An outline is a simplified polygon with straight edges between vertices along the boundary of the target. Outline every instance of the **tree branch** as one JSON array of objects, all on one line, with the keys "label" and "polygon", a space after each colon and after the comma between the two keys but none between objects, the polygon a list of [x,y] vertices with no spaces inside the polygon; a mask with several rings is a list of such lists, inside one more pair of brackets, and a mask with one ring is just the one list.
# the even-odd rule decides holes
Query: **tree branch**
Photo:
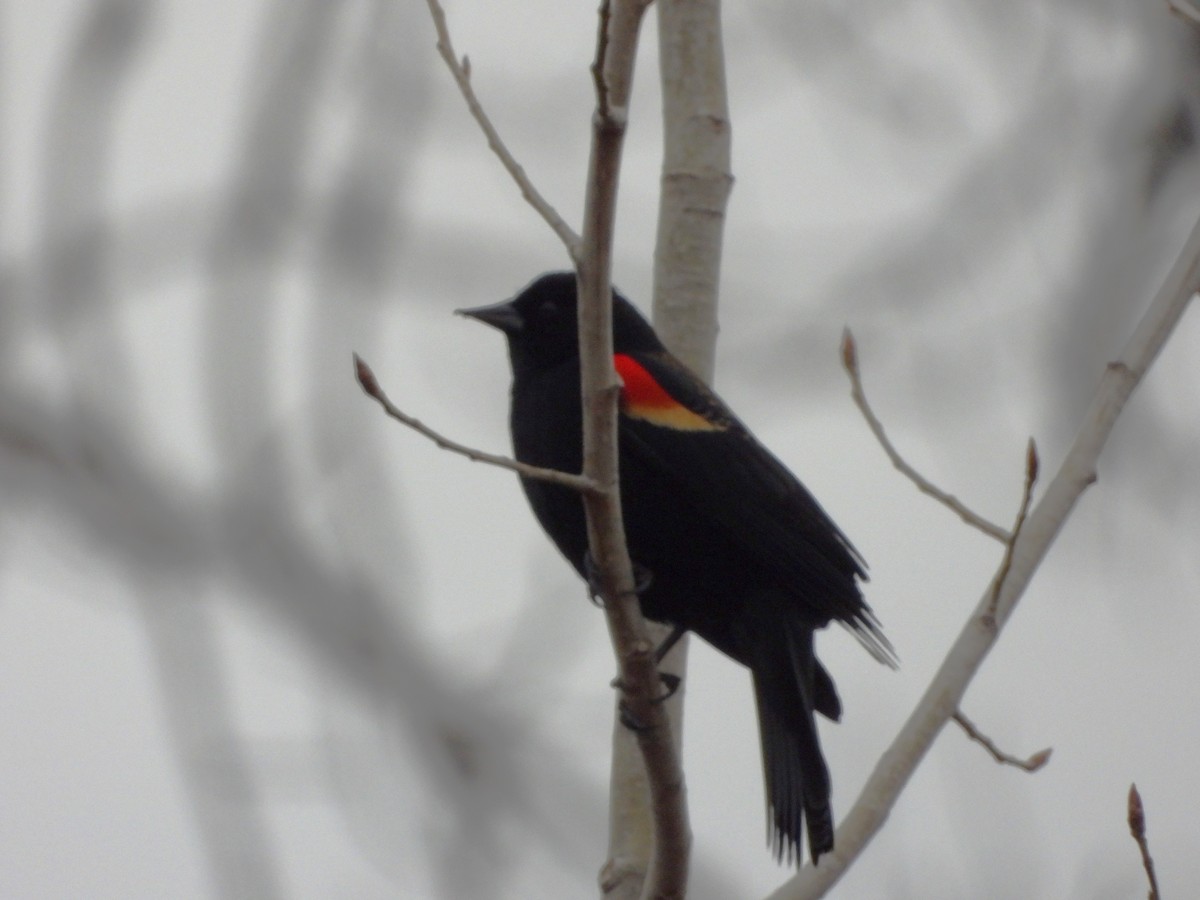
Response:
[{"label": "tree branch", "polygon": [[1036,482],[1040,464],[1034,440],[1030,438],[1027,445],[1025,476],[1021,502],[1013,528],[1006,543],[1004,555],[993,582],[992,599],[985,614],[985,622],[994,618],[1001,590],[1011,569],[1014,549],[1028,515],[1032,499],[1033,488]]},{"label": "tree branch", "polygon": [[773,900],[820,897],[837,882],[882,825],[891,807],[948,719],[956,712],[968,685],[992,647],[1080,496],[1096,479],[1096,463],[1120,413],[1171,334],[1200,285],[1200,225],[1198,221],[1164,283],[1124,347],[1119,359],[1107,365],[1074,443],[1040,501],[1030,513],[1013,545],[1009,569],[997,593],[990,584],[913,713],[873,770],[856,803],[836,832],[837,848],[816,867],[808,866],[772,896]]},{"label": "tree branch", "polygon": [[1001,542],[1008,542],[1010,537],[1008,532],[976,513],[952,495],[943,491],[916,471],[899,453],[889,439],[882,424],[869,404],[864,391],[858,364],[856,343],[848,327],[843,333],[842,348],[842,362],[851,380],[853,399],[867,421],[868,425],[895,468],[908,478],[920,491],[934,498],[956,514],[966,523]]},{"label": "tree branch", "polygon": [[[616,423],[619,383],[612,365],[611,304],[611,263],[618,177],[640,21],[651,0],[603,0],[600,6],[596,57],[592,68],[596,98],[582,237],[574,233],[537,191],[502,142],[471,88],[468,60],[457,61],[439,0],[427,0],[438,36],[438,48],[491,147],[531,203],[563,241],[577,269],[582,395],[584,414],[584,475],[522,470],[516,462],[463,447],[435,433],[388,403],[366,368],[359,363],[360,383],[392,416],[450,449],[476,459],[569,485],[582,491],[588,523],[589,545],[619,665],[625,717],[639,723],[638,742],[648,777],[654,815],[654,855],[648,866],[610,854],[601,877],[606,896],[684,897],[690,845],[682,770],[663,705],[654,701],[660,683],[637,598],[621,517],[617,460]],[[614,828],[622,812],[613,810]]]},{"label": "tree branch", "polygon": [[1153,860],[1150,853],[1146,830],[1145,812],[1142,800],[1135,784],[1131,784],[1128,796],[1127,818],[1131,833],[1139,848],[1149,885],[1148,900],[1159,900],[1160,895]]},{"label": "tree branch", "polygon": [[[730,134],[725,87],[719,0],[657,0],[660,81],[662,94],[663,158],[654,263],[653,313],[656,331],[673,353],[708,381],[712,379],[716,331],[716,314],[725,206],[730,190]],[[651,794],[639,747],[627,728],[614,728],[611,783],[613,790],[610,854],[614,871],[625,873],[627,885],[624,896],[634,897],[650,863],[650,834],[653,828]],[[659,669],[684,677],[688,640],[684,636],[661,663]],[[683,691],[664,703],[678,752],[683,721]],[[665,639],[668,628],[647,622],[649,636],[657,642]]]},{"label": "tree branch", "polygon": [[471,114],[485,135],[489,147],[497,157],[519,188],[523,197],[538,213],[558,236],[574,261],[579,256],[581,238],[562,218],[555,209],[541,194],[504,143],[476,95],[470,80],[470,64],[466,56],[459,60],[454,50],[444,12],[438,0],[427,0],[438,38],[437,49],[455,80]]},{"label": "tree branch", "polygon": [[441,448],[479,462],[510,470],[522,476],[561,485],[586,494],[596,493],[600,490],[597,483],[585,476],[531,465],[503,456],[489,453],[472,448],[445,437],[396,407],[385,394],[368,364],[355,353],[354,357],[356,377],[364,392],[379,403],[387,415],[425,436]]},{"label": "tree branch", "polygon": [[965,714],[958,710],[952,716],[953,720],[958,723],[970,739],[980,743],[998,763],[1012,766],[1031,773],[1041,769],[1049,760],[1052,754],[1052,748],[1046,748],[1036,753],[1024,760],[1002,751],[987,735],[983,734]]},{"label": "tree branch", "polygon": [[731,171],[731,129],[726,91],[720,3],[716,0],[657,0],[658,33],[663,111],[663,157],[659,214],[655,248],[654,295],[654,319],[656,330],[673,353],[708,382],[712,382],[717,331],[717,302],[726,208],[734,181]]},{"label": "tree branch", "polygon": [[[625,716],[639,723],[637,739],[646,770],[654,815],[653,855],[647,872],[640,863],[611,853],[602,873],[602,889],[608,897],[684,897],[690,845],[683,774],[664,707],[654,699],[660,689],[653,651],[637,600],[620,508],[617,442],[617,397],[620,385],[612,366],[611,283],[612,244],[620,166],[640,23],[649,0],[605,0],[600,5],[596,55],[592,70],[597,87],[581,249],[577,259],[582,397],[584,413],[584,474],[603,489],[585,496],[590,551],[597,566],[599,586],[606,601],[607,620],[618,661]],[[613,831],[629,826],[614,785]]]}]

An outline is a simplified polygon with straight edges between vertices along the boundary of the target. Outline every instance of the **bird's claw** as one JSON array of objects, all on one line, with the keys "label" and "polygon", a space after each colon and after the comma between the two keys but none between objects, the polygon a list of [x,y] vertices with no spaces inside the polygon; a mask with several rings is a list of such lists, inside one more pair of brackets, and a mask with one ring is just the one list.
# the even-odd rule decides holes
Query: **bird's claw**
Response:
[{"label": "bird's claw", "polygon": [[658,672],[659,678],[666,691],[662,696],[655,698],[652,702],[657,704],[665,702],[673,697],[677,692],[682,683],[682,678],[674,673],[664,672]]},{"label": "bird's claw", "polygon": [[[589,599],[595,606],[604,607],[603,592],[600,582],[600,570],[589,548],[585,553],[583,562],[585,579],[587,584]],[[640,597],[649,588],[653,581],[653,574],[650,569],[633,561],[632,568],[634,583],[633,591]]]},{"label": "bird's claw", "polygon": [[618,714],[621,724],[635,734],[644,734],[650,731],[651,727],[634,716],[624,701],[618,704]]},{"label": "bird's claw", "polygon": [[[659,680],[665,689],[665,693],[660,696],[653,698],[650,702],[654,704],[660,704],[672,698],[677,692],[682,683],[682,677],[673,673],[659,671],[658,676]],[[618,676],[609,685],[614,688],[623,692],[627,690],[627,684]]]}]

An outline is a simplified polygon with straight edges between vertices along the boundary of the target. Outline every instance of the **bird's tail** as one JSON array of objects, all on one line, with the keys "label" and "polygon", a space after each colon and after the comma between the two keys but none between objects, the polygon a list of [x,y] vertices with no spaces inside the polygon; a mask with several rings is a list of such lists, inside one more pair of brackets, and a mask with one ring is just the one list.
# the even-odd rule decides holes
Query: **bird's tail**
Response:
[{"label": "bird's tail", "polygon": [[814,863],[834,846],[834,822],[830,804],[831,782],[822,753],[813,710],[836,719],[841,710],[831,679],[814,657],[812,631],[802,627],[777,632],[773,650],[753,667],[761,737],[768,818],[769,839],[777,859],[801,862],[801,835],[806,829],[809,850]]}]

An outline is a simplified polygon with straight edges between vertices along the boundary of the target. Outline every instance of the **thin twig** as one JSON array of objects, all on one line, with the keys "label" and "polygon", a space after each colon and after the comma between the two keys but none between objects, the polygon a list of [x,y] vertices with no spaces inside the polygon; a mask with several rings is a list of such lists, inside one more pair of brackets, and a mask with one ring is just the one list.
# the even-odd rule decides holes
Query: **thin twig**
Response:
[{"label": "thin twig", "polygon": [[842,352],[843,365],[851,379],[852,397],[866,420],[871,430],[896,469],[904,475],[921,491],[941,503],[956,514],[966,523],[1001,542],[1009,542],[1010,536],[1008,532],[973,511],[955,497],[939,489],[907,463],[895,448],[886,434],[882,424],[871,408],[865,395],[858,366],[856,345],[849,328],[843,331]]},{"label": "thin twig", "polygon": [[438,38],[437,49],[453,76],[471,113],[486,136],[489,147],[498,158],[519,188],[523,197],[538,213],[559,237],[573,260],[578,258],[581,239],[537,189],[504,143],[476,95],[470,82],[470,65],[467,57],[458,58],[453,48],[445,15],[439,0],[427,0]]},{"label": "thin twig", "polygon": [[959,710],[954,713],[952,717],[963,729],[969,738],[981,744],[998,763],[1015,767],[1031,773],[1041,769],[1049,760],[1052,754],[1052,748],[1046,748],[1023,760],[1001,750],[989,737],[984,734]]},{"label": "thin twig", "polygon": [[510,470],[524,477],[560,485],[585,494],[594,494],[600,489],[594,481],[584,476],[530,465],[504,456],[489,453],[472,448],[447,438],[396,407],[385,394],[368,364],[355,353],[354,357],[356,378],[365,393],[379,403],[387,415],[425,436],[441,448],[461,455],[475,461]]},{"label": "thin twig", "polygon": [[592,76],[596,98],[596,114],[602,119],[609,115],[609,105],[608,101],[609,89],[604,76],[604,69],[608,50],[609,28],[612,13],[610,0],[602,0],[598,12],[598,23],[597,44],[595,58],[590,68]]},{"label": "thin twig", "polygon": [[1128,822],[1131,833],[1139,848],[1149,884],[1148,900],[1159,900],[1160,896],[1154,865],[1149,849],[1148,840],[1146,834],[1146,823],[1143,803],[1135,784],[1131,784],[1128,796]]},{"label": "thin twig", "polygon": [[1006,542],[1005,551],[999,568],[994,579],[991,600],[984,614],[986,623],[994,628],[996,607],[1005,581],[1011,569],[1014,549],[1028,514],[1031,504],[1033,488],[1039,472],[1040,464],[1035,442],[1031,436],[1027,445],[1025,477],[1021,503],[1010,536]]}]

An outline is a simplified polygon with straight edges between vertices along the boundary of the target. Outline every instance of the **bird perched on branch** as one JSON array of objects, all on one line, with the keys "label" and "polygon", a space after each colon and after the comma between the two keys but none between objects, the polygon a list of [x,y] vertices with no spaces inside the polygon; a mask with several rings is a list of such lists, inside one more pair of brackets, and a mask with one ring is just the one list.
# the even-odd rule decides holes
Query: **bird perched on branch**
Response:
[{"label": "bird perched on branch", "polygon": [[[878,660],[894,666],[895,656],[856,582],[866,577],[864,560],[804,486],[697,376],[666,350],[650,325],[624,297],[613,291],[614,367],[621,381],[618,434],[621,503],[630,557],[645,577],[639,591],[644,616],[674,626],[671,639],[688,630],[751,670],[759,717],[771,844],[778,858],[798,859],[804,830],[813,862],[834,847],[830,776],[821,750],[814,712],[838,721],[842,706],[831,677],[814,655],[814,631],[836,621],[847,627]],[[542,275],[510,301],[459,312],[497,328],[506,335],[513,374],[510,425],[517,460],[577,474],[582,467],[582,414],[575,274],[563,272]],[[521,483],[538,521],[575,570],[587,579],[590,561],[583,498],[568,487],[523,477]]]}]

